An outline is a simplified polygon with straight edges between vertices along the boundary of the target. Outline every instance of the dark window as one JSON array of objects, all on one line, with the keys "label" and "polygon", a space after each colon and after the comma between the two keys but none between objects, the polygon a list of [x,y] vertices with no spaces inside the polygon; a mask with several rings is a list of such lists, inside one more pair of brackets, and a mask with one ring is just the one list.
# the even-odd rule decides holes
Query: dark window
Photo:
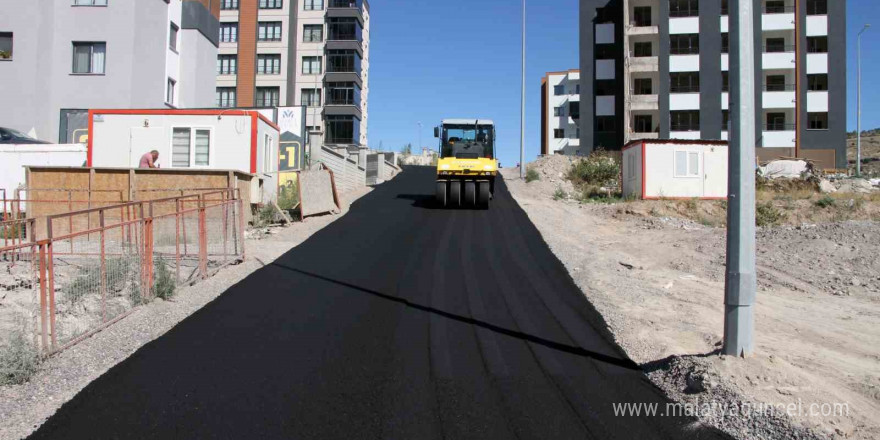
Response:
[{"label": "dark window", "polygon": [[816,36],[814,37],[807,37],[807,53],[828,53],[828,36]]},{"label": "dark window", "polygon": [[721,3],[721,14],[724,15],[728,15],[729,11],[728,6],[728,0],[722,0]]},{"label": "dark window", "polygon": [[13,53],[13,32],[0,32],[0,59],[12,59]]},{"label": "dark window", "polygon": [[615,95],[616,89],[616,80],[598,80],[595,84],[595,89],[594,94],[597,96],[606,96]]},{"label": "dark window", "polygon": [[722,131],[729,131],[730,121],[730,110],[722,110]]},{"label": "dark window", "polygon": [[304,24],[304,29],[303,42],[323,42],[323,25],[319,24]]},{"label": "dark window", "polygon": [[765,44],[764,53],[776,53],[789,52],[793,50],[793,47],[786,46],[785,38],[766,38]]},{"label": "dark window", "polygon": [[564,129],[554,129],[554,138],[557,139],[564,139],[565,137],[565,133]]},{"label": "dark window", "polygon": [[221,9],[226,10],[236,10],[239,8],[239,4],[238,0],[222,0],[221,5]]},{"label": "dark window", "polygon": [[698,93],[700,90],[700,79],[699,72],[676,72],[670,74],[670,89],[671,93]]},{"label": "dark window", "polygon": [[301,105],[309,107],[321,107],[321,89],[301,89]]},{"label": "dark window", "polygon": [[633,115],[633,132],[638,133],[649,133],[654,131],[653,126],[652,115]]},{"label": "dark window", "polygon": [[615,125],[617,120],[615,116],[596,116],[596,132],[603,133],[612,133],[616,131],[616,127]]},{"label": "dark window", "polygon": [[283,0],[259,0],[259,9],[283,9]]},{"label": "dark window", "polygon": [[177,52],[178,39],[179,27],[173,23],[170,24],[169,41],[169,48],[173,51]]},{"label": "dark window", "polygon": [[259,22],[258,27],[258,41],[281,41],[282,35],[282,22]]},{"label": "dark window", "polygon": [[560,117],[564,116],[564,107],[560,106],[558,107],[554,107],[554,116],[556,117]]},{"label": "dark window", "polygon": [[651,7],[634,7],[633,12],[633,22],[634,26],[652,26],[652,12]]},{"label": "dark window", "polygon": [[573,102],[575,101],[570,101],[569,104],[569,116],[574,119],[579,119],[580,113],[580,103],[579,101]]},{"label": "dark window", "polygon": [[770,14],[777,14],[789,12],[794,12],[794,7],[787,7],[784,0],[767,0],[765,6],[765,13]]},{"label": "dark window", "polygon": [[634,78],[633,81],[633,95],[649,95],[653,94],[652,82],[651,78]]},{"label": "dark window", "polygon": [[337,73],[355,73],[360,75],[361,71],[361,58],[355,50],[348,49],[344,50],[327,50],[327,71]]},{"label": "dark window", "polygon": [[828,123],[828,112],[822,112],[820,113],[808,113],[808,129],[813,130],[827,130],[829,126]]},{"label": "dark window", "polygon": [[218,75],[233,75],[237,73],[237,55],[218,55],[218,60],[217,65]]},{"label": "dark window", "polygon": [[652,42],[635,42],[633,48],[633,57],[649,57],[653,56],[652,47]]},{"label": "dark window", "polygon": [[328,115],[325,122],[326,126],[326,143],[331,144],[360,144],[360,121],[353,116],[345,115]]},{"label": "dark window", "polygon": [[[765,131],[784,131],[789,129],[786,124],[786,118],[785,113],[776,112],[766,113],[766,124]],[[793,129],[793,126],[790,128]]]},{"label": "dark window", "polygon": [[326,89],[326,105],[348,105],[360,107],[361,99],[361,90],[354,82],[328,82]]},{"label": "dark window", "polygon": [[361,8],[361,0],[330,0],[328,7],[331,8]]},{"label": "dark window", "polygon": [[694,17],[699,16],[699,4],[698,0],[669,0],[669,17]]},{"label": "dark window", "polygon": [[730,90],[729,72],[727,71],[723,71],[722,74],[722,91],[725,92],[729,92]]},{"label": "dark window", "polygon": [[807,15],[827,15],[827,0],[807,0]]},{"label": "dark window", "polygon": [[579,95],[580,93],[580,84],[576,84],[575,89],[576,89],[575,94]]},{"label": "dark window", "polygon": [[229,22],[225,23],[220,23],[220,41],[233,43],[237,42],[238,23],[234,22]]},{"label": "dark window", "polygon": [[216,90],[216,106],[223,108],[236,107],[236,87],[218,87]]},{"label": "dark window", "polygon": [[612,23],[617,22],[618,13],[616,9],[612,7],[604,7],[596,9],[597,16],[595,20],[595,24]]},{"label": "dark window", "polygon": [[560,96],[565,95],[565,90],[564,85],[558,85],[554,86],[554,95],[556,96]]},{"label": "dark window", "polygon": [[670,111],[670,123],[671,131],[700,131],[700,112],[696,110],[688,110],[686,111]]},{"label": "dark window", "polygon": [[77,74],[104,74],[106,61],[106,43],[95,43],[73,42],[73,64],[72,73]]},{"label": "dark window", "polygon": [[328,40],[337,41],[362,41],[362,29],[356,18],[338,18],[334,17],[327,19],[328,27]]},{"label": "dark window", "polygon": [[615,59],[616,55],[615,46],[612,44],[599,44],[595,46],[594,55],[595,59]]},{"label": "dark window", "polygon": [[677,34],[675,35],[670,35],[670,54],[675,55],[686,55],[699,54],[699,34]]},{"label": "dark window", "polygon": [[323,10],[324,8],[324,4],[323,0],[304,0],[304,10]]},{"label": "dark window", "polygon": [[729,53],[729,33],[722,33],[721,36],[721,51],[726,54]]},{"label": "dark window", "polygon": [[174,105],[175,101],[175,97],[176,81],[170,78],[167,79],[166,96],[166,104]]},{"label": "dark window", "polygon": [[268,75],[279,75],[281,72],[281,54],[259,54],[257,57],[257,74]]},{"label": "dark window", "polygon": [[279,104],[280,91],[279,87],[256,87],[256,98],[255,107],[277,107]]},{"label": "dark window", "polygon": [[808,84],[808,91],[828,91],[828,74],[807,74]]},{"label": "dark window", "polygon": [[765,82],[765,90],[774,92],[779,91],[789,91],[794,90],[794,85],[787,85],[785,75],[767,75]]}]

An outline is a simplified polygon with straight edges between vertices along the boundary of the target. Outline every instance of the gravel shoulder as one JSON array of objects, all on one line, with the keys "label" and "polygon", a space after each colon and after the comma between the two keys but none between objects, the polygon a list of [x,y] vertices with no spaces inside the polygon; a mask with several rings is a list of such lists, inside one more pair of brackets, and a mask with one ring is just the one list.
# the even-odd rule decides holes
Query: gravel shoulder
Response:
[{"label": "gravel shoulder", "polygon": [[[528,184],[516,178],[519,169],[503,169],[508,188],[591,303],[602,313],[618,343],[674,401],[699,406],[698,416],[738,438],[880,438],[880,302],[880,223],[868,220],[758,228],[758,290],[756,355],[748,360],[718,356],[722,341],[725,230],[685,219],[650,214],[648,209],[630,209],[642,202],[603,205],[552,199],[555,190],[568,184],[561,177],[567,165],[560,160],[556,169],[542,173],[542,179]],[[740,417],[730,405],[775,404],[774,413]],[[844,414],[823,415],[824,405],[842,405],[831,411]],[[785,414],[793,403],[795,412]]]},{"label": "gravel shoulder", "polygon": [[82,342],[50,358],[41,364],[39,372],[26,384],[0,387],[0,440],[25,438],[38,427],[60,407],[91,382],[146,344],[164,334],[176,325],[221,295],[229,288],[306,240],[312,235],[347,213],[350,204],[371,191],[371,188],[364,188],[341,196],[344,203],[342,214],[312,217],[286,228],[271,228],[271,233],[246,240],[246,260],[240,264],[228,267],[207,280],[178,290],[173,299],[168,301],[156,300],[135,310],[132,314]]}]

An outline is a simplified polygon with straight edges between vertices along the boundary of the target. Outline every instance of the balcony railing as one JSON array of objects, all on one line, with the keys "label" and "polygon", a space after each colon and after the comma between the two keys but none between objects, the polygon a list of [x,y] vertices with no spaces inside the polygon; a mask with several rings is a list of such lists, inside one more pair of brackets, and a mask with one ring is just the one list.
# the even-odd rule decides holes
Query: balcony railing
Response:
[{"label": "balcony railing", "polygon": [[677,132],[700,131],[699,125],[683,124],[680,125],[676,124],[671,124],[670,131]]},{"label": "balcony railing", "polygon": [[683,86],[670,86],[670,93],[699,93],[701,88],[697,85],[693,85],[687,86],[681,85]]},{"label": "balcony railing", "polygon": [[672,18],[693,17],[699,17],[699,9],[680,9],[678,10],[670,10],[668,15]]},{"label": "balcony railing", "polygon": [[784,6],[770,5],[766,5],[764,9],[764,14],[774,14],[795,13],[795,6]]},{"label": "balcony railing", "polygon": [[360,9],[362,5],[362,0],[330,0],[328,6],[330,8],[343,8]]},{"label": "balcony railing", "polygon": [[782,123],[772,123],[763,125],[764,131],[794,131],[796,128],[796,124]]},{"label": "balcony railing", "polygon": [[796,84],[765,84],[763,87],[763,91],[772,92],[777,92],[796,91]]},{"label": "balcony railing", "polygon": [[788,53],[795,52],[797,46],[791,45],[767,45],[763,46],[763,53]]}]

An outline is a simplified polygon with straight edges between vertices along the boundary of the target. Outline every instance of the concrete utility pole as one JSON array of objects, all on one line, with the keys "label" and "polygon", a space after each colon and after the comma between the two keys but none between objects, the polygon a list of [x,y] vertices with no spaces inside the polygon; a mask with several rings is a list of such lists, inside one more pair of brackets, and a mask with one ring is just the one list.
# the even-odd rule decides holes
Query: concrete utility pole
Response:
[{"label": "concrete utility pole", "polygon": [[730,104],[732,128],[730,132],[729,159],[727,248],[726,265],[724,344],[723,353],[732,356],[750,356],[754,349],[754,307],[756,295],[755,234],[755,165],[756,145],[754,21],[753,0],[731,0],[731,48],[730,65],[731,85]]},{"label": "concrete utility pole", "polygon": [[525,177],[525,156],[524,151],[525,137],[525,133],[526,89],[526,0],[522,0],[522,78],[521,101],[521,125],[520,154],[520,176],[523,180]]},{"label": "concrete utility pole", "polygon": [[422,138],[421,139],[422,131],[422,124],[419,120],[419,122],[417,122],[418,128],[419,126],[418,141],[419,143],[417,147],[417,151],[421,151],[422,145],[421,146]]},{"label": "concrete utility pole", "polygon": [[858,81],[857,106],[858,106],[857,113],[857,164],[856,175],[861,177],[861,117],[862,113],[861,96],[861,37],[864,32],[870,28],[871,24],[865,24],[862,30],[858,33],[857,42]]}]

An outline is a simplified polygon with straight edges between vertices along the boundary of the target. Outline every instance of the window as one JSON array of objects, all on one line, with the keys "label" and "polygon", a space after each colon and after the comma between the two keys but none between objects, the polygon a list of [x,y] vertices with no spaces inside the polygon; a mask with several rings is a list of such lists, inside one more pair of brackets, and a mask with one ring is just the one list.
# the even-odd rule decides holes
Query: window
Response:
[{"label": "window", "polygon": [[786,79],[785,75],[768,75],[765,80],[765,91],[779,91],[794,90],[794,86],[789,87],[786,83]]},{"label": "window", "polygon": [[353,116],[345,115],[328,115],[325,122],[326,126],[326,143],[331,144],[360,144],[360,121]]},{"label": "window", "polygon": [[361,101],[361,89],[354,82],[328,82],[326,89],[326,105],[351,105],[360,107]]},{"label": "window", "polygon": [[12,59],[13,55],[13,32],[0,32],[0,59]]},{"label": "window", "polygon": [[569,107],[568,111],[570,117],[577,120],[580,116],[580,102],[578,101],[569,101]]},{"label": "window", "polygon": [[730,123],[730,110],[722,110],[722,131],[729,131]]},{"label": "window", "polygon": [[827,0],[807,0],[807,15],[827,15]]},{"label": "window", "polygon": [[828,91],[828,74],[807,74],[808,84],[808,91]]},{"label": "window", "polygon": [[301,105],[309,107],[321,107],[321,89],[301,89]]},{"label": "window", "polygon": [[725,92],[729,92],[730,90],[729,71],[723,71],[722,74],[722,91]]},{"label": "window", "polygon": [[787,130],[785,113],[775,112],[770,112],[766,114],[766,125],[765,129],[768,131],[783,131]]},{"label": "window", "polygon": [[700,113],[696,110],[688,110],[686,111],[670,111],[670,121],[671,131],[700,131]]},{"label": "window", "polygon": [[302,70],[302,74],[317,75],[322,73],[322,60],[320,56],[303,56]]},{"label": "window", "polygon": [[729,33],[726,33],[726,32],[721,34],[722,39],[721,46],[721,51],[726,54],[729,53]]},{"label": "window", "polygon": [[829,128],[828,119],[828,112],[822,112],[820,113],[808,113],[808,130],[826,130]]},{"label": "window", "polygon": [[728,0],[721,0],[721,12],[722,16],[724,16],[728,15],[729,10],[728,7]]},{"label": "window", "polygon": [[[207,129],[179,128],[173,128],[172,141],[172,168],[188,168],[194,166],[208,166],[210,157],[211,131]],[[195,148],[191,148],[194,144]]]},{"label": "window", "polygon": [[671,93],[698,93],[700,90],[700,79],[699,72],[675,72],[670,74],[670,89]]},{"label": "window", "polygon": [[99,43],[73,42],[73,74],[105,74],[106,43]]},{"label": "window", "polygon": [[698,0],[669,0],[669,17],[694,17],[699,16],[699,7]]},{"label": "window", "polygon": [[564,139],[565,137],[565,133],[564,129],[554,129],[554,139]]},{"label": "window", "polygon": [[603,133],[614,133],[616,130],[616,117],[612,116],[596,116],[596,132]]},{"label": "window", "polygon": [[554,107],[554,116],[556,117],[560,117],[564,116],[564,107],[560,106],[561,107]]},{"label": "window", "polygon": [[361,59],[356,50],[350,49],[339,50],[327,50],[327,71],[337,73],[357,73],[359,76],[361,72]]},{"label": "window", "polygon": [[339,41],[362,41],[362,29],[356,18],[340,18],[332,17],[327,19],[328,27],[328,40]]},{"label": "window", "polygon": [[565,90],[564,85],[558,85],[554,86],[554,95],[556,96],[560,96],[565,95]]},{"label": "window", "polygon": [[236,106],[236,87],[218,87],[216,90],[216,106],[220,108],[228,108]]},{"label": "window", "polygon": [[76,6],[107,6],[107,0],[73,0],[73,5]]},{"label": "window", "polygon": [[766,38],[765,44],[764,53],[780,53],[793,50],[793,49],[786,46],[785,42],[785,38]]},{"label": "window", "polygon": [[169,47],[172,51],[177,52],[177,47],[179,28],[176,24],[172,23],[170,25],[169,43]]},{"label": "window", "polygon": [[811,37],[807,36],[807,53],[828,53],[828,36],[819,36]]},{"label": "window", "polygon": [[324,8],[324,4],[323,0],[304,0],[304,10],[323,10]]},{"label": "window", "polygon": [[635,42],[633,46],[633,57],[649,57],[653,56],[652,47],[652,42]]},{"label": "window", "polygon": [[279,104],[280,91],[279,87],[256,87],[256,98],[255,107],[277,107]]},{"label": "window", "polygon": [[257,57],[257,74],[270,75],[279,75],[281,72],[281,54],[259,54]]},{"label": "window", "polygon": [[235,10],[239,9],[239,7],[238,0],[222,0],[221,5],[221,9],[224,10]]},{"label": "window", "polygon": [[633,115],[633,132],[638,133],[649,133],[653,131],[652,115]]},{"label": "window", "polygon": [[176,81],[168,77],[167,83],[166,94],[166,103],[173,106],[175,103],[175,93]]},{"label": "window", "polygon": [[790,8],[786,7],[784,0],[767,0],[765,6],[765,13],[770,14],[777,14],[794,11],[793,7]]},{"label": "window", "polygon": [[259,9],[283,9],[283,0],[259,0]]},{"label": "window", "polygon": [[653,94],[652,83],[651,78],[633,78],[633,95],[649,95]]},{"label": "window", "polygon": [[670,55],[686,55],[699,54],[699,34],[677,34],[670,36]]},{"label": "window", "polygon": [[651,7],[634,7],[633,12],[633,25],[639,27],[648,26],[652,26],[652,14]]},{"label": "window", "polygon": [[217,64],[218,75],[233,75],[237,73],[237,55],[218,55],[218,59]]},{"label": "window", "polygon": [[700,163],[700,152],[680,151],[675,151],[674,165],[675,169],[674,177],[683,177],[687,178],[698,177],[700,176],[700,171],[699,167]]},{"label": "window", "polygon": [[305,24],[304,27],[303,42],[323,42],[323,25],[319,24]]},{"label": "window", "polygon": [[595,83],[595,87],[594,94],[597,96],[610,96],[615,95],[616,88],[616,84],[615,80],[597,80]]},{"label": "window", "polygon": [[576,84],[575,89],[576,90],[575,92],[578,96],[580,93],[580,84]]},{"label": "window", "polygon": [[627,156],[627,170],[628,180],[635,180],[637,176],[636,175],[636,157],[633,153]]},{"label": "window", "polygon": [[617,54],[616,51],[616,47],[612,44],[597,44],[594,48],[594,58],[598,60],[601,59],[615,59]]},{"label": "window", "polygon": [[220,24],[220,41],[223,42],[233,43],[237,42],[238,22],[226,22]]},{"label": "window", "polygon": [[281,36],[282,26],[282,22],[259,22],[258,29],[258,41],[281,41],[282,35]]}]

